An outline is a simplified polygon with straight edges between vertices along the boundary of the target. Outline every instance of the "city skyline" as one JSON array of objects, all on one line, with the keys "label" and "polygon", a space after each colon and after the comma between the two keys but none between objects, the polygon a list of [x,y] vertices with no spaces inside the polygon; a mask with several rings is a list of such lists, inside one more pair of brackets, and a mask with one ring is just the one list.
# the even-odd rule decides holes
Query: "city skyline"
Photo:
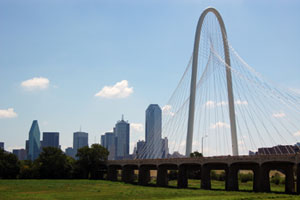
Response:
[{"label": "city skyline", "polygon": [[[95,10],[86,5],[83,12],[78,10],[80,3],[75,4],[72,9],[66,4],[55,2],[50,4],[49,10],[42,6],[38,8],[42,13],[36,12],[29,13],[13,4],[3,1],[0,9],[18,10],[20,16],[24,15],[24,21],[28,27],[21,26],[7,11],[2,13],[0,19],[6,29],[0,32],[0,39],[4,46],[0,51],[1,85],[0,89],[4,95],[0,102],[1,117],[0,122],[1,141],[5,141],[5,148],[9,150],[16,148],[24,148],[24,142],[27,137],[30,122],[35,119],[40,120],[40,132],[51,131],[61,132],[62,150],[72,145],[72,135],[81,125],[83,130],[89,133],[89,143],[99,142],[102,134],[109,131],[116,119],[124,113],[127,118],[135,128],[131,127],[133,137],[131,141],[131,152],[135,143],[140,139],[144,139],[144,108],[151,103],[157,103],[163,107],[179,79],[190,56],[194,33],[194,29],[199,13],[210,3],[206,2],[198,3],[193,2],[185,3],[176,2],[170,5],[183,4],[182,8],[174,8],[163,3],[133,3],[126,6],[130,8],[139,8],[143,11],[150,6],[149,11],[142,15],[139,11],[125,17],[121,24],[115,21],[119,15],[112,17],[111,24],[106,24],[104,18],[112,15],[106,12],[99,14],[100,7],[110,8],[114,3],[97,4]],[[295,59],[300,46],[299,41],[296,37],[299,33],[299,29],[296,25],[299,14],[292,10],[297,8],[298,3],[294,1],[287,6],[281,1],[276,1],[273,8],[269,9],[268,15],[257,6],[263,6],[264,2],[243,2],[233,6],[215,3],[225,19],[230,41],[243,57],[259,72],[275,82],[288,88],[299,89],[299,82],[296,77],[299,72],[299,62]],[[134,38],[128,37],[128,43],[133,45],[126,54],[126,42],[113,39],[106,34],[118,31],[119,25],[129,25],[129,29],[125,31],[127,36],[133,33]],[[82,17],[89,11],[94,11],[78,22],[81,26],[87,21],[94,19],[84,28],[80,28],[69,22],[62,10],[76,17]],[[68,30],[63,28],[61,33],[62,24],[54,25],[51,12],[59,6],[63,7],[58,14],[68,25]],[[110,54],[116,50],[111,48],[118,43],[122,53],[120,61],[110,61],[114,59],[103,52],[106,48]],[[148,18],[154,17],[154,10],[159,7],[164,11],[168,11],[169,16],[159,13],[157,17],[162,20],[154,24]],[[112,87],[126,91],[119,95],[112,95],[110,100],[104,98]],[[134,56],[143,46],[137,43],[144,43],[149,46],[136,62]],[[24,33],[12,35],[14,28],[8,24],[20,25]],[[58,38],[53,44],[43,42],[45,37],[51,41],[51,29]],[[236,22],[234,16],[239,16],[249,22],[244,24]],[[72,41],[77,48],[83,47],[84,51],[75,51],[72,47]],[[65,40],[69,34],[74,36],[61,45],[57,43]],[[35,9],[38,5],[32,4],[25,6],[30,10]],[[276,40],[280,48],[274,48],[271,44]],[[104,44],[102,49],[95,46],[91,43],[95,41],[98,46]],[[160,88],[155,82],[158,78],[162,82]],[[87,36],[92,36],[83,42],[79,41]],[[262,54],[271,58],[264,61]],[[141,27],[141,33],[133,27]],[[80,55],[79,59],[75,60],[74,55]],[[279,13],[285,13],[283,16],[275,16]],[[273,38],[285,38],[279,41]],[[142,16],[138,21],[135,16]],[[18,38],[14,43],[11,38]],[[259,44],[264,39],[264,45]],[[62,49],[56,53],[56,48]],[[147,24],[142,25],[143,19]],[[159,35],[155,30],[160,29]],[[150,63],[143,62],[151,59]],[[175,71],[170,75],[169,70]],[[284,12],[280,10],[289,10],[289,12]],[[117,10],[121,10],[120,4]],[[39,86],[33,86],[38,82]],[[50,28],[44,27],[43,23]],[[94,34],[93,30],[100,35]],[[270,17],[274,18],[271,22]],[[16,52],[12,53],[15,48]]]},{"label": "city skyline", "polygon": [[184,0],[114,0],[78,0],[74,1],[0,0],[0,7],[0,114],[0,190],[7,199],[21,198],[30,199],[36,198],[115,199],[163,199],[212,198],[212,192],[215,198],[242,199],[295,198],[300,195],[300,61],[298,55],[300,51],[299,0],[276,0],[272,1],[250,0]]}]

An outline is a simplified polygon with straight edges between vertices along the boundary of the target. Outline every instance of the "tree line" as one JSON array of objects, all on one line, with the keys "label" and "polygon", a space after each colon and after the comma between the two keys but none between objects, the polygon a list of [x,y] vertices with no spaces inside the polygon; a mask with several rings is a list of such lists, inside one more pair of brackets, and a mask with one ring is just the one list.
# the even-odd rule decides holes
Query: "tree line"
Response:
[{"label": "tree line", "polygon": [[17,157],[13,154],[0,149],[0,179],[17,179],[15,178],[24,179],[70,179],[74,178],[78,179],[85,178],[96,179],[100,177],[103,169],[103,163],[107,160],[109,153],[107,149],[98,144],[94,144],[90,147],[86,146],[82,148],[78,149],[76,156],[79,159],[75,160],[74,158],[68,156],[60,149],[53,147],[44,147],[42,151],[37,159],[33,161],[29,160],[19,161]]}]

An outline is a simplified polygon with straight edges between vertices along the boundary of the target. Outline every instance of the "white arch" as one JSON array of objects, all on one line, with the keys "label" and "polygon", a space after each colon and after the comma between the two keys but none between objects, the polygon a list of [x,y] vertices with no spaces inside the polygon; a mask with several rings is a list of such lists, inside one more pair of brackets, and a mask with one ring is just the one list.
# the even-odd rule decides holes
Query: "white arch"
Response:
[{"label": "white arch", "polygon": [[[194,122],[195,102],[196,84],[197,77],[198,57],[199,46],[202,27],[203,22],[207,14],[211,12],[215,15],[219,23],[221,29],[224,49],[225,57],[225,61],[227,66],[231,66],[230,63],[230,59],[227,35],[224,23],[222,18],[219,12],[214,8],[210,7],[205,9],[201,15],[198,22],[195,36],[192,67],[192,72],[190,92],[189,112],[188,121],[188,125],[186,145],[186,156],[189,156],[192,151],[193,136]],[[227,87],[229,107],[229,112],[231,132],[232,148],[232,152],[233,156],[237,156],[238,154],[237,134],[236,129],[235,111],[234,106],[234,102],[232,84],[231,69],[228,67],[226,67],[226,71]]]}]

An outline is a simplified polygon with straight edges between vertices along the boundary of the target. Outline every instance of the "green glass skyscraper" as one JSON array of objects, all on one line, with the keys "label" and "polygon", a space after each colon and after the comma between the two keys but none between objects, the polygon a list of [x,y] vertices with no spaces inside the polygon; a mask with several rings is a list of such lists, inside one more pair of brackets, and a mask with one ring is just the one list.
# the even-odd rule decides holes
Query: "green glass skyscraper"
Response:
[{"label": "green glass skyscraper", "polygon": [[31,127],[29,134],[29,143],[28,160],[34,160],[39,156],[40,152],[41,143],[40,142],[40,132],[37,120],[34,120]]}]

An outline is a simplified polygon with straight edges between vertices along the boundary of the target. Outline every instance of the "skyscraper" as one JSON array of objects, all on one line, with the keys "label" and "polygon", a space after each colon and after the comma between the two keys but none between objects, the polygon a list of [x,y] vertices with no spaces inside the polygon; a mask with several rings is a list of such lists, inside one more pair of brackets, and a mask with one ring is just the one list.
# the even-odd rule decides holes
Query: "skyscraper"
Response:
[{"label": "skyscraper", "polygon": [[136,150],[136,157],[139,158],[144,158],[145,148],[145,141],[141,140],[140,139],[137,143]]},{"label": "skyscraper", "polygon": [[65,149],[65,154],[68,156],[75,158],[75,156],[74,149],[71,147],[69,147]]},{"label": "skyscraper", "polygon": [[116,159],[123,159],[128,157],[129,155],[129,141],[130,127],[128,122],[124,121],[124,120],[122,116],[122,120],[118,121],[116,125],[114,130],[116,138]]},{"label": "skyscraper", "polygon": [[4,151],[4,142],[0,142],[0,149],[3,149]]},{"label": "skyscraper", "polygon": [[101,141],[100,142],[102,146],[106,148],[106,142],[105,135],[101,135]]},{"label": "skyscraper", "polygon": [[113,160],[115,159],[116,149],[116,141],[117,139],[114,132],[106,132],[104,136],[103,134],[101,137],[101,145],[106,148],[109,152],[108,160],[109,158],[109,160]]},{"label": "skyscraper", "polygon": [[150,104],[147,109],[146,112],[146,134],[145,132],[146,138],[146,150],[145,157],[148,158],[161,158],[162,156],[162,143],[161,139],[162,121],[162,111],[158,104]]},{"label": "skyscraper", "polygon": [[40,146],[41,148],[40,139],[40,132],[37,119],[36,121],[35,119],[32,124],[31,128],[29,132],[29,138],[28,147],[29,145],[28,158],[30,160],[34,160],[39,156],[40,152]]},{"label": "skyscraper", "polygon": [[53,147],[60,148],[59,143],[59,132],[43,132],[43,140],[42,147]]},{"label": "skyscraper", "polygon": [[25,149],[13,149],[13,154],[17,156],[19,160],[25,160],[27,156],[27,153]]},{"label": "skyscraper", "polygon": [[77,153],[77,151],[78,149],[83,147],[88,146],[88,133],[84,132],[74,132],[73,137],[73,149],[75,156]]},{"label": "skyscraper", "polygon": [[25,144],[25,148],[27,155],[27,159],[30,159],[28,158],[29,152],[29,140],[26,140]]},{"label": "skyscraper", "polygon": [[166,136],[163,140],[162,138],[162,157],[160,158],[168,158],[169,152],[168,144],[168,140]]}]

